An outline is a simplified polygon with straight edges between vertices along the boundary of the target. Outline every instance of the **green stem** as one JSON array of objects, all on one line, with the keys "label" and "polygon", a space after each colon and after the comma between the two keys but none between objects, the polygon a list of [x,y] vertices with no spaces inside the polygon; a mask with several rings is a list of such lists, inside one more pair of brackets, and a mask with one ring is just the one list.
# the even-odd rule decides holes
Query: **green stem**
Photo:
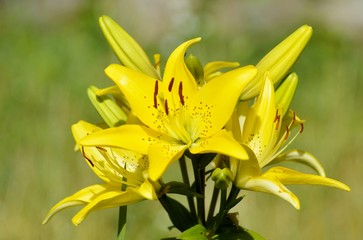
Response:
[{"label": "green stem", "polygon": [[233,201],[236,200],[238,195],[240,191],[240,189],[239,189],[233,185],[232,186],[232,187],[227,200],[227,190],[221,190],[221,199],[220,210],[216,217],[216,219],[212,228],[210,231],[212,236],[213,235],[214,235],[223,221],[226,215],[230,209],[231,208],[227,206]]},{"label": "green stem", "polygon": [[[183,181],[186,184],[190,187],[190,183],[189,179],[188,174],[185,157],[187,157],[185,156],[181,158],[180,158],[179,162],[181,170]],[[194,202],[193,199],[193,197],[189,196],[187,196],[188,206],[189,204],[189,209],[193,217],[195,217],[195,219],[197,219],[197,215]]]},{"label": "green stem", "polygon": [[197,198],[197,205],[198,217],[200,221],[201,224],[205,226],[205,204],[204,200],[205,192],[205,168],[199,168],[199,164],[197,163],[201,160],[200,159],[199,157],[193,157],[193,154],[191,157],[194,172],[196,187],[196,192],[202,195],[204,197],[202,198]]},{"label": "green stem", "polygon": [[[122,240],[126,239],[126,230],[127,212],[127,206],[120,206],[119,209],[118,230],[118,235],[117,240]],[[126,190],[127,186],[126,184],[122,184],[121,186],[121,190],[124,191]],[[128,180],[124,177],[123,177],[122,181],[126,182]]]},{"label": "green stem", "polygon": [[119,214],[118,231],[118,235],[117,240],[123,240],[127,238],[125,238],[126,232],[126,224],[127,210],[127,206],[120,206],[119,209]]},{"label": "green stem", "polygon": [[219,189],[215,187],[214,187],[211,201],[209,210],[207,219],[207,223],[208,225],[211,221],[213,217],[213,213],[214,214],[217,201],[219,195],[220,189]]}]

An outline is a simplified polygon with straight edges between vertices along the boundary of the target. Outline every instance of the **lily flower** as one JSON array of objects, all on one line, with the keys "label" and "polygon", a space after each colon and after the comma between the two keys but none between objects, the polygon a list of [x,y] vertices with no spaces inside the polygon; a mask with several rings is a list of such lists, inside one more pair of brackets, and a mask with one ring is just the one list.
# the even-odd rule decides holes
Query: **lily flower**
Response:
[{"label": "lily flower", "polygon": [[106,183],[92,185],[83,189],[64,199],[54,205],[45,218],[43,224],[47,223],[54,214],[66,208],[81,205],[85,205],[72,219],[73,224],[79,225],[89,213],[96,210],[127,205],[135,203],[144,200],[154,200],[158,199],[157,194],[161,186],[158,182],[150,181],[147,176],[148,164],[148,160],[147,156],[126,150],[122,149],[115,149],[107,147],[95,146],[89,147],[80,145],[80,140],[87,135],[92,134],[101,130],[99,127],[83,121],[81,121],[71,127],[78,148],[81,148],[85,160],[97,176]]},{"label": "lily flower", "polygon": [[256,67],[258,70],[258,72],[254,79],[252,80],[244,90],[241,95],[241,100],[247,100],[257,96],[261,89],[264,83],[264,76],[265,72],[269,72],[270,78],[276,87],[285,77],[290,69],[296,61],[301,54],[311,37],[313,32],[312,27],[307,25],[303,25],[292,33],[275,47],[259,61]]},{"label": "lily flower", "polygon": [[[303,122],[291,111],[285,114],[283,109],[287,109],[294,93],[296,86],[297,76],[293,75],[288,82],[284,83],[281,89],[284,93],[278,93],[276,99],[272,81],[265,74],[264,86],[256,102],[248,111],[246,118],[242,117],[242,123],[240,126],[243,130],[236,134],[241,137],[241,141],[246,147],[249,158],[247,161],[240,161],[236,159],[231,159],[231,170],[235,175],[234,183],[238,188],[275,194],[292,204],[295,208],[300,209],[300,204],[298,198],[290,191],[285,186],[285,184],[313,184],[324,185],[337,188],[348,191],[351,189],[348,186],[336,180],[325,177],[325,173],[317,159],[307,152],[299,150],[294,150],[283,153],[286,148],[296,137],[303,129]],[[314,169],[320,175],[308,174],[302,173],[288,168],[276,166],[271,168],[264,172],[262,170],[265,166],[283,161],[292,161],[304,164]],[[300,127],[298,132],[288,140],[294,128]]]},{"label": "lily flower", "polygon": [[200,88],[185,64],[184,55],[189,46],[200,41],[200,38],[195,38],[184,43],[174,50],[167,62],[162,81],[120,65],[113,64],[106,68],[105,72],[116,84],[125,96],[135,114],[145,126],[141,125],[125,125],[100,131],[82,139],[81,144],[87,146],[98,145],[120,147],[139,152],[143,154],[148,154],[150,165],[149,169],[150,179],[155,181],[160,178],[170,164],[179,159],[187,149],[193,154],[209,153],[210,152],[223,154],[241,159],[247,159],[247,155],[242,146],[223,128],[232,114],[241,92],[256,74],[256,69],[252,66],[241,67],[214,78]]}]

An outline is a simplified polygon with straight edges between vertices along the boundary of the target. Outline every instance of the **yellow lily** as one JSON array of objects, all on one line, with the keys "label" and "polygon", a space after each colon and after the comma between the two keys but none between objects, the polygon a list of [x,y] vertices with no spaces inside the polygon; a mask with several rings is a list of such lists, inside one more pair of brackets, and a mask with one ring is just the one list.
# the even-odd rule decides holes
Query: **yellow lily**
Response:
[{"label": "yellow lily", "polygon": [[[73,224],[79,225],[89,213],[96,210],[126,205],[132,204],[144,200],[154,200],[158,199],[157,193],[160,188],[160,184],[149,180],[147,176],[148,164],[148,160],[147,156],[136,153],[126,150],[99,146],[95,147],[88,147],[80,145],[80,140],[87,135],[91,135],[101,130],[96,126],[86,122],[81,121],[72,126],[73,135],[77,143],[78,148],[81,148],[84,158],[95,174],[105,182],[104,184],[97,184],[89,186],[62,200],[53,206],[45,218],[43,224],[47,223],[53,215],[62,210],[69,207],[81,205],[85,205],[72,219]],[[125,190],[121,189],[126,186]]]},{"label": "yellow lily", "polygon": [[200,37],[181,44],[171,55],[166,64],[163,81],[158,80],[137,71],[115,64],[108,67],[105,72],[117,85],[128,101],[132,110],[136,115],[146,126],[138,125],[126,125],[102,131],[82,139],[81,144],[86,146],[103,145],[126,148],[131,150],[138,151],[143,154],[148,154],[150,163],[149,173],[152,180],[158,180],[170,164],[181,157],[185,150],[189,149],[192,154],[198,154],[212,152],[219,153],[247,160],[247,155],[242,146],[223,128],[233,112],[237,101],[242,90],[256,74],[256,69],[252,66],[243,67],[233,70],[214,78],[202,87],[198,87],[197,83],[185,64],[184,57],[187,48],[193,44],[200,41]]},{"label": "yellow lily", "polygon": [[[324,171],[317,159],[307,152],[299,150],[294,150],[283,153],[284,149],[289,145],[302,130],[303,122],[291,111],[284,116],[284,109],[288,108],[296,87],[297,76],[293,74],[288,82],[284,83],[281,89],[285,93],[278,93],[276,100],[273,84],[267,74],[265,77],[264,86],[256,103],[249,109],[246,118],[241,114],[242,123],[240,126],[243,130],[235,134],[241,137],[241,141],[246,147],[249,157],[248,161],[240,161],[236,159],[231,159],[231,171],[235,174],[234,184],[239,188],[256,191],[266,192],[274,194],[284,199],[290,203],[299,210],[300,206],[298,198],[290,191],[286,188],[284,184],[313,184],[324,185],[337,188],[348,191],[351,189],[348,186],[336,180],[325,177]],[[308,174],[303,173],[283,167],[273,167],[262,173],[262,168],[270,164],[281,162],[282,161],[293,161],[302,163],[314,169],[320,175]],[[300,130],[294,135],[290,141],[286,144],[292,131],[296,126],[300,126]],[[233,129],[238,129],[238,126]]]}]

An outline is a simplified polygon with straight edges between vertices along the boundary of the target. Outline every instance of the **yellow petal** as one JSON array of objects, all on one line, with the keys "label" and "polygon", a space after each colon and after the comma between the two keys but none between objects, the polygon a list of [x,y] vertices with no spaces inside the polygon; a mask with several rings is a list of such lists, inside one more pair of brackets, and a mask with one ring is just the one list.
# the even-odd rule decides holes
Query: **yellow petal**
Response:
[{"label": "yellow petal", "polygon": [[188,105],[191,97],[194,96],[198,89],[197,83],[190,71],[185,63],[184,58],[186,51],[190,46],[200,41],[202,38],[196,38],[185,42],[176,48],[170,56],[167,61],[165,68],[163,79],[163,91],[165,99],[168,99],[169,108],[172,111],[177,108],[181,105]]},{"label": "yellow petal", "polygon": [[164,105],[157,96],[163,83],[159,80],[151,78],[142,73],[132,70],[116,64],[112,64],[105,69],[106,74],[115,82],[122,92],[126,97],[130,105],[132,110],[143,123],[148,126],[156,130],[166,133],[162,122],[159,115],[160,113],[159,108],[164,113]]},{"label": "yellow petal", "polygon": [[258,159],[262,160],[265,153],[269,152],[269,150],[273,147],[275,134],[274,133],[276,130],[275,126],[278,120],[276,117],[276,111],[274,93],[274,89],[271,81],[266,74],[266,79],[264,83],[264,86],[258,99],[256,103],[252,106],[247,115],[243,128],[242,142],[250,147],[255,153]]},{"label": "yellow petal", "polygon": [[78,145],[81,139],[90,134],[101,130],[101,128],[95,125],[82,120],[81,120],[75,124],[72,125],[71,128],[72,133],[75,140]]},{"label": "yellow petal", "polygon": [[263,175],[264,176],[257,177],[253,177],[249,179],[244,182],[240,186],[236,186],[244,189],[262,192],[265,192],[273,194],[287,201],[291,204],[297,209],[300,209],[300,203],[298,198],[282,184],[280,182],[270,178]]},{"label": "yellow petal", "polygon": [[279,156],[271,161],[270,164],[275,164],[281,162],[289,162],[291,161],[300,163],[310,167],[316,171],[319,175],[325,177],[325,173],[324,169],[319,161],[314,156],[307,152],[300,150],[291,150]]},{"label": "yellow petal", "polygon": [[157,194],[156,194],[154,186],[147,180],[144,180],[146,181],[139,186],[141,187],[135,188],[128,188],[127,191],[131,191],[139,195],[145,199],[152,200],[157,200],[158,198]]},{"label": "yellow petal", "polygon": [[97,185],[93,185],[85,188],[70,196],[62,200],[52,207],[51,209],[45,218],[42,224],[46,224],[51,218],[53,216],[58,212],[66,208],[74,206],[81,205],[89,203],[94,200],[97,196],[112,189],[116,189],[116,188],[109,185],[103,184],[105,185],[98,184]]},{"label": "yellow petal", "polygon": [[73,225],[79,225],[89,213],[96,210],[127,205],[135,203],[145,199],[144,198],[132,191],[110,190],[106,192],[101,194],[100,194],[88,204],[77,213],[72,219]]},{"label": "yellow petal", "polygon": [[245,181],[251,177],[261,176],[261,169],[258,161],[255,154],[254,153],[249,147],[245,146],[245,150],[248,155],[248,159],[244,161],[241,161],[238,159],[231,158],[231,169],[235,176],[235,180],[234,181],[237,186],[241,184]]},{"label": "yellow petal", "polygon": [[129,68],[140,71],[152,77],[159,78],[159,76],[143,49],[141,47],[130,35],[108,16],[103,16],[99,18],[99,23],[104,35],[118,58],[122,64]]},{"label": "yellow petal", "polygon": [[241,96],[241,100],[246,100],[256,96],[259,92],[262,86],[265,72],[269,72],[272,80],[275,85],[277,85],[287,73],[291,67],[295,62],[303,50],[310,39],[312,34],[312,27],[305,25],[298,29],[284,40],[280,43],[265,56],[256,66],[258,73],[251,83],[248,85]]},{"label": "yellow petal", "polygon": [[231,116],[233,112],[240,94],[243,89],[256,74],[256,69],[252,66],[246,66],[233,70],[213,79],[201,88],[193,100],[189,109],[188,110],[195,128],[195,136],[205,137],[209,137],[224,127]]},{"label": "yellow petal", "polygon": [[180,158],[188,147],[188,145],[166,142],[161,141],[157,143],[150,145],[149,152],[148,151],[149,159],[149,176],[152,181],[155,181],[159,179],[170,165],[172,163]]},{"label": "yellow petal", "polygon": [[312,184],[323,185],[338,188],[346,191],[350,191],[350,188],[346,185],[336,180],[329,178],[323,177],[318,175],[308,174],[303,173],[290,169],[282,167],[274,167],[270,169],[264,174],[267,177],[276,178],[284,184]]},{"label": "yellow petal", "polygon": [[118,147],[123,148],[143,154],[147,154],[149,146],[154,143],[158,141],[163,135],[148,128],[144,126],[138,125],[124,125],[119,127],[111,128],[96,132],[81,139],[80,144],[84,146],[99,146]]},{"label": "yellow petal", "polygon": [[232,135],[225,130],[221,130],[210,137],[206,138],[200,138],[192,144],[189,150],[193,154],[213,153],[217,153],[237,158],[241,160],[245,160],[249,158],[244,148],[240,144],[240,143],[235,140]]}]

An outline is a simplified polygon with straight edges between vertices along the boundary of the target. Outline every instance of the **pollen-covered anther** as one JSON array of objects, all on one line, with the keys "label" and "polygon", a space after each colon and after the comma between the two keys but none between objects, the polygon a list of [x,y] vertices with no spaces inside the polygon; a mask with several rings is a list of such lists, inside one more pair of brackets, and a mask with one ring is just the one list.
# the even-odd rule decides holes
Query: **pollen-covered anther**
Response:
[{"label": "pollen-covered anther", "polygon": [[290,134],[290,130],[288,126],[286,126],[286,133],[285,140],[287,140]]},{"label": "pollen-covered anther", "polygon": [[153,97],[154,103],[153,107],[156,109],[157,109],[157,102],[158,88],[158,80],[155,81],[154,93]]},{"label": "pollen-covered anther", "polygon": [[299,133],[302,133],[304,129],[304,124],[302,122],[300,125],[300,129]]},{"label": "pollen-covered anther", "polygon": [[179,84],[179,86],[178,91],[181,104],[184,106],[185,103],[184,98],[182,91],[183,91],[183,86],[181,81]]},{"label": "pollen-covered anther", "polygon": [[173,85],[174,81],[174,78],[175,77],[171,78],[171,80],[168,86],[168,91],[171,92],[172,90]]},{"label": "pollen-covered anther", "polygon": [[281,118],[281,115],[279,115],[278,110],[277,108],[275,117],[274,122],[275,124],[276,122],[276,128],[274,129],[278,130]]},{"label": "pollen-covered anther", "polygon": [[293,116],[291,124],[292,125],[295,123],[296,119],[296,112],[293,112]]},{"label": "pollen-covered anther", "polygon": [[83,145],[81,151],[84,158],[90,163],[93,168],[94,166],[94,165],[92,161],[87,157],[84,151],[84,147]]}]

